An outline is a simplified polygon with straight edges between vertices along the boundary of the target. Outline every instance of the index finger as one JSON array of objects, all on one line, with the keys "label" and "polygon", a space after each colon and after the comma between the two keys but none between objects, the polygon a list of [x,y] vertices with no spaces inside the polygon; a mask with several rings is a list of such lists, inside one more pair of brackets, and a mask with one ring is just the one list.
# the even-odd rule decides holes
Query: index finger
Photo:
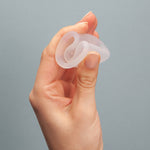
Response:
[{"label": "index finger", "polygon": [[87,22],[83,22],[81,23],[75,24],[75,25],[62,28],[53,38],[49,44],[42,53],[40,64],[37,74],[36,81],[40,82],[42,84],[48,84],[52,82],[61,78],[64,72],[64,69],[60,68],[57,64],[55,60],[55,53],[57,45],[60,40],[64,34],[70,31],[74,31],[80,33],[87,33],[88,29],[88,24]]},{"label": "index finger", "polygon": [[86,22],[84,21],[88,22],[88,33],[93,34],[97,26],[97,19],[95,15],[94,16],[94,12],[93,14],[91,11],[87,13],[79,22]]}]

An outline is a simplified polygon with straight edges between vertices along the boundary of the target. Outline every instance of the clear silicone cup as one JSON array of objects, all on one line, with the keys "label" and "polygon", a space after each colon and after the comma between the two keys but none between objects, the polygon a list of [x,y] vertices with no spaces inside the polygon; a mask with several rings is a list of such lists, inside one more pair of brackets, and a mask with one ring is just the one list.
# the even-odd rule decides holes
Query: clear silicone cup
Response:
[{"label": "clear silicone cup", "polygon": [[110,57],[110,53],[106,46],[105,47],[104,43],[94,36],[89,34],[79,34],[73,31],[66,33],[61,39],[56,49],[55,57],[57,64],[63,68],[67,68],[66,69],[70,68],[77,67],[80,62],[86,57],[89,52],[94,51],[98,52],[100,54],[101,58],[101,63],[105,61]]}]

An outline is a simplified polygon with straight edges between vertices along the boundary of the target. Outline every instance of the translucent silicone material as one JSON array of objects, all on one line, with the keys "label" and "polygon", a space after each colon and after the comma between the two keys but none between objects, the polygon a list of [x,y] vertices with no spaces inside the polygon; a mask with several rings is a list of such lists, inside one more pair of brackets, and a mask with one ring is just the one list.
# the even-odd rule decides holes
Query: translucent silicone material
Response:
[{"label": "translucent silicone material", "polygon": [[109,58],[110,54],[109,50],[108,50],[104,44],[104,43],[94,36],[89,34],[79,34],[73,31],[66,33],[61,39],[57,46],[55,56],[57,64],[63,68],[70,68],[77,67],[79,63],[83,60],[90,51],[95,51],[99,53],[101,57],[101,61],[99,62],[103,62]]}]

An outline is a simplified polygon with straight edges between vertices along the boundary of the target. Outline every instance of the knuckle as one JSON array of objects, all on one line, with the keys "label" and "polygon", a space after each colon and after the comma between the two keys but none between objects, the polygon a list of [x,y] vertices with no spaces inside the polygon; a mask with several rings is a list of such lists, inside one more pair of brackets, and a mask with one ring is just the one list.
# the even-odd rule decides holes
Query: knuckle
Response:
[{"label": "knuckle", "polygon": [[39,107],[34,93],[33,90],[32,90],[29,95],[29,101],[35,113],[38,114],[39,110]]},{"label": "knuckle", "polygon": [[59,35],[61,38],[64,34],[66,29],[64,26],[61,30],[60,28]]},{"label": "knuckle", "polygon": [[90,76],[87,74],[88,75],[84,74],[86,75],[79,75],[78,78],[78,84],[83,87],[87,88],[91,88],[95,86],[96,82],[96,77]]},{"label": "knuckle", "polygon": [[67,31],[68,30],[68,26],[61,28],[58,33],[61,38],[62,38]]},{"label": "knuckle", "polygon": [[29,100],[32,107],[34,107],[34,101],[33,90],[32,90],[29,95]]},{"label": "knuckle", "polygon": [[47,55],[47,49],[45,48],[42,53],[41,56],[41,60],[43,60]]}]

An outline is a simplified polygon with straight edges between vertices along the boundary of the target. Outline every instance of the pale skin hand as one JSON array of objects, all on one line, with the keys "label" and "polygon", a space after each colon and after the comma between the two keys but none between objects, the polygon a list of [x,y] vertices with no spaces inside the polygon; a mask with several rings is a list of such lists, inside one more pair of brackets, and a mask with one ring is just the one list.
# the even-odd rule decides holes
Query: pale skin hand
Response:
[{"label": "pale skin hand", "polygon": [[89,54],[79,65],[76,69],[64,69],[58,66],[55,60],[55,51],[58,43],[62,36],[66,33],[70,31],[75,31],[79,33],[89,33],[94,35],[98,37],[98,33],[95,31],[97,24],[97,20],[94,14],[91,12],[80,21],[76,25],[66,27],[60,30],[53,38],[49,44],[44,50],[42,54],[41,59],[34,86],[29,96],[30,101],[33,108],[37,117],[48,146],[50,150],[102,150],[103,148],[102,134],[99,117],[96,109],[95,96],[95,88],[96,80],[98,72],[98,68],[100,60],[100,56],[96,53]]}]

